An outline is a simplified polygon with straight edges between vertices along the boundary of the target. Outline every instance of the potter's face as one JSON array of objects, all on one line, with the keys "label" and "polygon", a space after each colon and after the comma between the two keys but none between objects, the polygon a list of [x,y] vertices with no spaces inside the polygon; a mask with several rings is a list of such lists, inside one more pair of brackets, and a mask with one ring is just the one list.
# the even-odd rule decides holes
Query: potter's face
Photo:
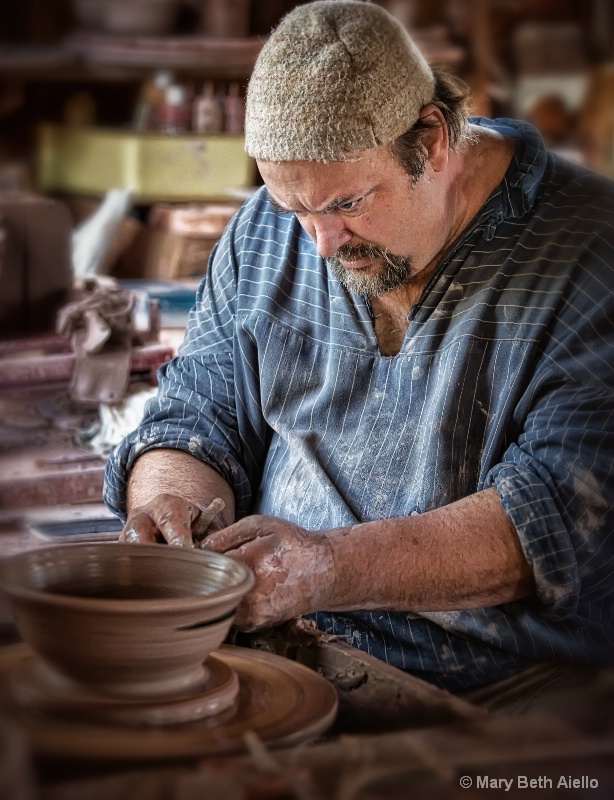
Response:
[{"label": "potter's face", "polygon": [[351,161],[325,163],[309,161],[291,162],[257,162],[273,205],[281,211],[295,214],[301,225],[315,243],[319,253],[349,289],[368,296],[379,296],[399,286],[417,279],[440,248],[442,233],[438,210],[440,204],[437,186],[432,182],[428,171],[415,183],[386,147],[381,147],[355,154]]}]

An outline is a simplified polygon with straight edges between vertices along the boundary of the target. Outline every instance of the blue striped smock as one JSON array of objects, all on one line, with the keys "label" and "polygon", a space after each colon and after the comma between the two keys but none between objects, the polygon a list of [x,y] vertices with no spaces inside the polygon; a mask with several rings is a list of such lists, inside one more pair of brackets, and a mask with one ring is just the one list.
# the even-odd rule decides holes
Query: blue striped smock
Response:
[{"label": "blue striped smock", "polygon": [[412,315],[400,353],[388,358],[379,353],[368,301],[343,289],[292,215],[275,212],[262,188],[239,211],[216,248],[198,294],[178,357],[160,370],[158,398],[150,402],[141,425],[118,447],[107,466],[105,496],[112,509],[124,514],[126,479],[136,457],[150,448],[179,448],[214,466],[234,488],[239,518],[253,512],[280,516],[313,531],[364,521],[422,513],[493,486],[516,529],[537,584],[536,598],[478,610],[416,613],[373,611],[315,614],[318,627],[396,666],[454,691],[481,685],[517,672],[537,661],[614,663],[614,194],[610,181],[546,152],[536,131],[522,122],[475,120],[517,139],[516,152],[503,181],[433,275]]}]

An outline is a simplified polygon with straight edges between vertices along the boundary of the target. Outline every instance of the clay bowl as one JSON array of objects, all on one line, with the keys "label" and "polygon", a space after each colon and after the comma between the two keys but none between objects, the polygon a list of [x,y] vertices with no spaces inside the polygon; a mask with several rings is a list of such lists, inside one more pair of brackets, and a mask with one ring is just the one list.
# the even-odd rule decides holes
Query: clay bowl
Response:
[{"label": "clay bowl", "polygon": [[253,584],[253,575],[245,565],[218,553],[159,545],[87,544],[54,546],[19,554],[0,561],[0,585],[10,600],[20,635],[55,671],[99,693],[122,697],[166,697],[194,689],[206,679],[205,659],[222,644],[231,626],[237,605]]}]

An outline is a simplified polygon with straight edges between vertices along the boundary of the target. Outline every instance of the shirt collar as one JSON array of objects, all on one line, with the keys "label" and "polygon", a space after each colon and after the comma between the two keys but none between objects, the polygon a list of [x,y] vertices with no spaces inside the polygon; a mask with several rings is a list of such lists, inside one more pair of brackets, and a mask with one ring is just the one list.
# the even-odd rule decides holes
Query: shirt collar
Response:
[{"label": "shirt collar", "polygon": [[474,125],[491,129],[516,140],[516,149],[499,189],[494,192],[498,197],[498,205],[502,207],[504,217],[520,217],[527,213],[533,206],[547,164],[547,152],[541,136],[533,126],[521,120],[507,119],[499,119],[493,120],[482,117],[473,117],[469,121]]}]

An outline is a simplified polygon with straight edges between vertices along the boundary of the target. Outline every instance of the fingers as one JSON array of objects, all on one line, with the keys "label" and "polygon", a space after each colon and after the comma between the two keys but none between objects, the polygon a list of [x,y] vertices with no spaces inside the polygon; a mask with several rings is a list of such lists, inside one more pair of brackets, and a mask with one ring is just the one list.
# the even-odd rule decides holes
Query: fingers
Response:
[{"label": "fingers", "polygon": [[157,527],[149,515],[145,513],[136,513],[128,519],[119,537],[119,542],[126,543],[155,543],[159,540]]},{"label": "fingers", "polygon": [[134,510],[128,520],[120,537],[120,542],[137,543],[152,543],[164,541],[170,545],[186,547],[194,547],[194,540],[199,540],[211,529],[220,530],[219,514],[226,508],[223,499],[215,498],[206,508],[202,508],[184,498],[170,494],[160,494],[148,503]]},{"label": "fingers", "polygon": [[239,630],[250,631],[278,624],[297,615],[313,611],[323,593],[319,585],[327,584],[334,567],[330,562],[329,546],[324,534],[306,532],[297,526],[277,518],[259,515],[254,515],[222,530],[210,533],[200,547],[225,554],[244,563],[252,570],[255,580],[254,585],[238,607],[234,623]]},{"label": "fingers", "polygon": [[179,510],[169,510],[159,516],[157,520],[157,525],[160,532],[168,544],[172,546],[178,546],[190,548],[194,546],[192,537],[191,526],[191,514],[189,508],[185,507],[183,511]]},{"label": "fingers", "polygon": [[203,549],[209,549],[219,553],[223,553],[237,548],[246,543],[258,538],[270,535],[274,532],[269,530],[262,525],[261,518],[254,516],[245,518],[241,521],[219,531],[210,533],[206,539],[199,546]]},{"label": "fingers", "polygon": [[183,498],[166,495],[161,495],[156,498],[145,508],[153,520],[164,539],[168,544],[174,546],[193,547],[191,529],[192,519],[197,513],[197,508]]},{"label": "fingers", "polygon": [[193,518],[197,516],[199,511],[195,506],[183,498],[167,494],[161,494],[149,503],[135,510],[128,520],[120,537],[120,541],[132,543],[152,543],[164,541],[173,546],[193,547],[191,528]]}]

